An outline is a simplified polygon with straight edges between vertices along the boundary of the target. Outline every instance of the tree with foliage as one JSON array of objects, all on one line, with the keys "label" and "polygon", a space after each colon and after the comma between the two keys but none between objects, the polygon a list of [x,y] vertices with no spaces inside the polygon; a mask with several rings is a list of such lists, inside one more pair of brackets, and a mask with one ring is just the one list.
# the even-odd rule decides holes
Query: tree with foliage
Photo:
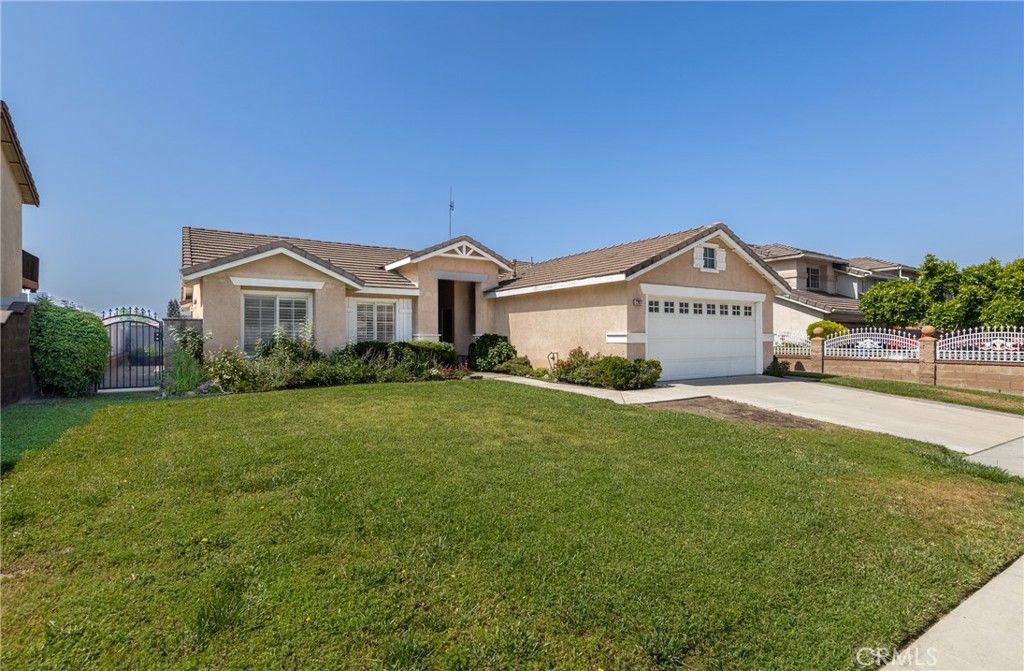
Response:
[{"label": "tree with foliage", "polygon": [[[929,253],[921,265],[917,285],[924,293],[927,305],[923,321],[944,331],[981,326],[1024,326],[1024,259],[1017,259],[1004,265],[998,259],[992,258],[985,262],[960,269],[955,262],[942,260]],[[891,325],[908,325],[889,320],[893,317],[906,317],[905,313],[890,314],[882,305],[888,305],[888,301],[869,297],[878,288],[890,282],[877,285],[864,294],[860,308],[868,314],[864,299],[873,305],[875,320],[868,318],[872,323],[885,323]]]},{"label": "tree with foliage", "polygon": [[956,295],[960,280],[960,271],[955,261],[944,261],[932,254],[927,254],[919,269],[918,285],[922,287],[928,295],[930,301],[938,303],[952,299]]},{"label": "tree with foliage", "polygon": [[860,299],[860,306],[869,324],[895,327],[916,326],[924,319],[929,306],[929,296],[923,288],[912,282],[903,280],[891,280],[878,283],[866,292]]},{"label": "tree with foliage", "polygon": [[180,302],[176,299],[171,299],[168,303],[167,307],[166,316],[168,318],[181,318]]},{"label": "tree with foliage", "polygon": [[111,342],[101,319],[94,314],[56,305],[47,299],[43,298],[38,300],[31,318],[29,339],[34,375],[42,390],[55,390],[69,397],[78,396],[92,391],[94,385],[102,381],[111,348]]}]

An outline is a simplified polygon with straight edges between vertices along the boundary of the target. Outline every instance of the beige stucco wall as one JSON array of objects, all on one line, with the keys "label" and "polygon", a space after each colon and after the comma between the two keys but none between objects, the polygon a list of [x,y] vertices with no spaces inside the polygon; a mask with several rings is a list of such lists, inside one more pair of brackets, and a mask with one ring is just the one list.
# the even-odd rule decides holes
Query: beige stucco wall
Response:
[{"label": "beige stucco wall", "polygon": [[[419,297],[414,301],[413,324],[413,335],[434,336],[439,335],[438,314],[438,281],[434,276],[434,271],[453,273],[465,273],[485,276],[487,281],[475,284],[473,290],[476,295],[476,328],[472,330],[476,334],[489,331],[492,318],[489,305],[484,305],[483,290],[496,285],[499,269],[494,263],[485,260],[465,259],[435,256],[413,264],[408,264],[399,269],[401,273],[419,285]],[[460,318],[464,319],[466,310],[466,294],[460,294],[460,285],[456,283],[455,317],[457,326]],[[455,344],[460,353],[466,353],[460,347],[460,343]],[[467,349],[469,343],[463,343]]]},{"label": "beige stucco wall", "polygon": [[0,245],[0,296],[9,297],[20,296],[22,289],[22,204],[20,191],[10,165],[3,159],[2,184],[0,192]]},{"label": "beige stucco wall", "polygon": [[799,337],[806,336],[806,329],[809,324],[825,318],[821,312],[816,311],[809,307],[803,307],[788,301],[776,299],[773,306],[775,333]]},{"label": "beige stucco wall", "polygon": [[726,269],[715,273],[703,271],[693,266],[693,250],[688,250],[678,257],[628,281],[630,310],[629,317],[630,332],[645,332],[646,305],[632,307],[632,298],[644,298],[641,288],[642,283],[672,285],[763,294],[767,297],[762,312],[762,333],[772,334],[773,319],[771,305],[775,293],[774,286],[757,270],[746,261],[731,247],[718,236],[707,241],[726,248]]},{"label": "beige stucco wall", "polygon": [[[351,287],[317,270],[283,255],[276,255],[219,272],[186,283],[193,286],[193,317],[204,319],[203,330],[213,335],[207,346],[209,351],[241,348],[241,325],[242,291],[246,289],[279,293],[313,293],[313,322],[318,348],[326,352],[345,345],[348,338],[346,323],[346,299],[377,300],[411,299],[413,304],[412,334],[437,334],[437,280],[433,275],[434,271],[483,275],[486,281],[477,283],[456,282],[455,310],[457,351],[466,355],[474,333],[490,331],[490,306],[483,296],[483,290],[497,284],[498,267],[489,261],[435,257],[400,268],[404,275],[420,283],[420,297],[357,294]],[[316,290],[291,290],[257,286],[241,287],[232,284],[231,276],[266,279],[323,281],[324,288]],[[470,297],[476,293],[476,324],[469,324]]]},{"label": "beige stucco wall", "polygon": [[549,352],[557,352],[559,359],[564,359],[570,350],[579,346],[590,352],[628,356],[627,347],[623,344],[610,344],[606,342],[606,333],[626,333],[628,300],[625,283],[615,283],[507,297],[486,299],[491,307],[493,318],[491,331],[508,336],[520,355],[528,357],[534,366],[546,366]]},{"label": "beige stucco wall", "polygon": [[[204,331],[212,336],[206,347],[210,352],[241,348],[242,301],[243,289],[281,293],[313,294],[313,324],[318,348],[326,352],[345,345],[347,340],[346,319],[346,285],[308,266],[283,255],[277,255],[200,278],[198,290],[193,296],[201,299],[193,315],[202,318]],[[293,290],[255,286],[247,287],[235,286],[230,279],[232,275],[239,277],[269,279],[324,281],[323,288],[316,290]]]},{"label": "beige stucco wall", "polygon": [[[528,356],[534,365],[544,365],[549,352],[555,351],[563,358],[572,347],[581,346],[592,353],[615,354],[632,358],[646,356],[646,347],[643,343],[611,344],[606,342],[607,334],[646,333],[646,308],[641,283],[660,284],[763,294],[766,298],[762,308],[762,334],[769,339],[761,345],[763,354],[770,361],[772,349],[770,338],[773,331],[772,299],[775,293],[773,285],[721,239],[716,237],[708,241],[727,248],[726,270],[715,273],[704,272],[694,267],[692,249],[630,281],[490,299],[494,309],[493,331],[507,335],[522,355]],[[642,304],[633,305],[635,298]]]}]

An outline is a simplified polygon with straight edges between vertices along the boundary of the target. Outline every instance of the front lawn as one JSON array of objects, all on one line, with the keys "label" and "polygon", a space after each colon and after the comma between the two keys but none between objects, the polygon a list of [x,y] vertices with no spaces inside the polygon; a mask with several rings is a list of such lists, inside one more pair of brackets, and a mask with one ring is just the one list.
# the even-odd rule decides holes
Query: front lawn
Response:
[{"label": "front lawn", "polygon": [[824,383],[896,395],[962,405],[982,409],[1024,415],[1024,395],[933,385],[928,385],[906,382],[826,375],[802,372],[794,372],[789,375],[814,378]]},{"label": "front lawn", "polygon": [[109,405],[150,401],[156,397],[152,392],[99,394],[74,399],[56,398],[41,400],[29,400],[0,410],[0,473],[5,473],[14,467],[23,454],[30,450],[49,447],[68,429],[87,423],[96,411]]},{"label": "front lawn", "polygon": [[3,553],[3,668],[212,669],[354,668],[545,669],[789,668],[856,669],[860,647],[892,648],[921,630],[1024,551],[1024,482],[920,443],[852,430],[754,427],[495,381],[352,386],[107,407],[49,448],[28,453],[0,485]]}]

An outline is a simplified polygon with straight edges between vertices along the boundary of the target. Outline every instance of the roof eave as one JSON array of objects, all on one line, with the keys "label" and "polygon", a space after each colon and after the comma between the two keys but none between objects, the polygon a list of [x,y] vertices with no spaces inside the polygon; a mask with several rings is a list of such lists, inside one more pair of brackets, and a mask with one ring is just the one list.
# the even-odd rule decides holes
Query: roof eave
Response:
[{"label": "roof eave", "polygon": [[18,182],[23,204],[29,204],[38,207],[40,203],[39,193],[20,142],[7,105],[5,101],[0,101],[0,107],[2,107],[2,122],[3,126],[4,142],[10,144],[15,156],[13,160],[5,155],[5,159],[19,178]]}]

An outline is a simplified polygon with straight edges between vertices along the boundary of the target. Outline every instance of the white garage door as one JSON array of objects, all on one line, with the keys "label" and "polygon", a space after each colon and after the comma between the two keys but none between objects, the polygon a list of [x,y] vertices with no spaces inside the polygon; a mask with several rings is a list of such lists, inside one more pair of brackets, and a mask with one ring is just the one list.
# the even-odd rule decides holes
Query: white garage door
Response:
[{"label": "white garage door", "polygon": [[647,356],[661,361],[664,380],[757,374],[757,332],[755,303],[735,301],[649,296],[647,307]]}]

